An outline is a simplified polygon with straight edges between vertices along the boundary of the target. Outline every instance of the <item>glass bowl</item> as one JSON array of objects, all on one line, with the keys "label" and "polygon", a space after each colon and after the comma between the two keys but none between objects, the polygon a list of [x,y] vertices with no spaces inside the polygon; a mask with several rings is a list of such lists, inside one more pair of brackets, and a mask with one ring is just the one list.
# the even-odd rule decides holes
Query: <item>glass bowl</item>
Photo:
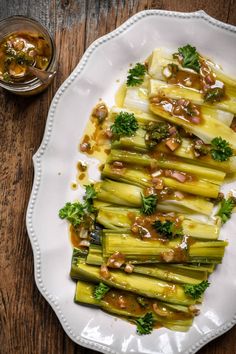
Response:
[{"label": "glass bowl", "polygon": [[[46,28],[37,21],[33,19],[27,17],[21,16],[13,16],[4,19],[0,21],[0,42],[5,38],[13,33],[20,32],[28,32],[38,34],[42,34],[49,44],[51,52],[51,57],[48,65],[46,71],[52,72],[56,72],[57,65],[56,50],[54,41],[52,37]],[[0,87],[4,88],[10,92],[15,94],[27,96],[36,94],[46,89],[51,83],[55,75],[52,75],[51,79],[45,84],[36,77],[24,82],[8,82],[0,79]]]}]

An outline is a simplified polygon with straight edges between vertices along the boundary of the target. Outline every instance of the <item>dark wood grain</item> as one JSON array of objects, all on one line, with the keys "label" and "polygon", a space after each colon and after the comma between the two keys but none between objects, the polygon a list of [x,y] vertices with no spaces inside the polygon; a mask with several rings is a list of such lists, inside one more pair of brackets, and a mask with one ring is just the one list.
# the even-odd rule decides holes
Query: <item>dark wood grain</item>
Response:
[{"label": "dark wood grain", "polygon": [[[97,38],[111,31],[137,12],[144,9],[161,9],[183,11],[193,11],[202,9],[215,18],[236,25],[236,2],[231,0],[222,1],[184,0],[161,0],[157,1],[145,0],[116,1],[36,0],[0,0],[0,18],[16,14],[26,15],[39,20],[50,29],[55,38],[59,57],[59,65],[57,77],[52,86],[45,92],[36,97],[26,98],[20,98],[0,91],[0,131],[1,153],[0,159],[1,167],[0,181],[1,199],[1,212],[0,216],[1,234],[0,262],[1,268],[0,291],[0,354],[86,354],[95,354],[96,352],[81,347],[73,343],[64,332],[52,309],[39,293],[34,283],[32,250],[27,234],[25,224],[26,209],[31,189],[33,178],[32,156],[37,150],[43,135],[48,110],[52,97],[57,89],[75,67],[87,47]],[[200,354],[236,354],[236,326],[234,328],[199,351]]]}]

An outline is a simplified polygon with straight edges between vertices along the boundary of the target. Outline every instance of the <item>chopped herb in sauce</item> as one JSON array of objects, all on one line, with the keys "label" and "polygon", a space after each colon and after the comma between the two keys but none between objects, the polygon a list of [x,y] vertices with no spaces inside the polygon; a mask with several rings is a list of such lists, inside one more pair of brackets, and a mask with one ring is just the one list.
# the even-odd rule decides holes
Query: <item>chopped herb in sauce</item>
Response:
[{"label": "chopped herb in sauce", "polygon": [[129,113],[121,111],[117,116],[116,116],[114,124],[111,125],[111,129],[113,136],[117,139],[118,139],[123,136],[130,136],[134,135],[137,130],[139,126],[137,121],[133,113]]},{"label": "chopped herb in sauce", "polygon": [[144,308],[148,306],[148,302],[147,301],[144,297],[140,296],[139,295],[136,299],[137,301],[140,305],[140,306]]},{"label": "chopped herb in sauce", "polygon": [[85,202],[84,204],[86,209],[91,213],[95,211],[96,210],[93,205],[93,199],[96,198],[97,193],[96,192],[93,184],[90,184],[85,186],[86,190],[86,193],[84,198]]},{"label": "chopped herb in sauce", "polygon": [[167,238],[170,239],[174,238],[176,236],[183,235],[183,232],[181,227],[176,227],[175,223],[169,220],[164,221],[156,220],[153,224],[154,229],[156,230],[158,234]]},{"label": "chopped herb in sauce", "polygon": [[135,322],[137,326],[137,333],[141,335],[149,334],[152,332],[154,325],[154,318],[152,312],[145,314],[145,316],[138,318]]},{"label": "chopped herb in sauce", "polygon": [[209,286],[210,284],[207,280],[203,280],[200,284],[193,285],[187,284],[184,285],[184,290],[185,294],[193,298],[194,299],[199,299],[205,291]]},{"label": "chopped herb in sauce", "polygon": [[135,66],[128,71],[127,82],[127,86],[136,86],[141,84],[144,80],[144,76],[146,72],[146,68],[144,64],[138,63]]},{"label": "chopped herb in sauce", "polygon": [[209,146],[206,145],[202,140],[198,139],[196,139],[193,144],[194,153],[196,157],[203,156],[204,156],[208,155],[209,151]]},{"label": "chopped herb in sauce", "polygon": [[213,88],[209,88],[204,94],[204,101],[206,102],[213,103],[222,101],[225,97],[225,92],[224,88],[219,87],[215,87]]},{"label": "chopped herb in sauce", "polygon": [[157,202],[157,195],[155,195],[153,194],[145,197],[143,194],[141,194],[142,202],[141,212],[142,214],[149,215],[153,214],[156,210]]},{"label": "chopped herb in sauce", "polygon": [[110,289],[107,285],[101,282],[100,281],[99,285],[96,286],[94,290],[94,298],[97,300],[101,300]]},{"label": "chopped herb in sauce", "polygon": [[227,222],[230,218],[233,210],[236,205],[236,198],[234,197],[230,197],[227,199],[223,198],[220,203],[220,208],[217,214],[216,215],[220,217],[223,223]]},{"label": "chopped herb in sauce", "polygon": [[146,129],[145,140],[146,145],[150,148],[153,148],[159,143],[170,136],[170,131],[169,133],[170,127],[169,123],[163,122],[154,123],[156,122],[151,122],[146,126],[145,131]]}]

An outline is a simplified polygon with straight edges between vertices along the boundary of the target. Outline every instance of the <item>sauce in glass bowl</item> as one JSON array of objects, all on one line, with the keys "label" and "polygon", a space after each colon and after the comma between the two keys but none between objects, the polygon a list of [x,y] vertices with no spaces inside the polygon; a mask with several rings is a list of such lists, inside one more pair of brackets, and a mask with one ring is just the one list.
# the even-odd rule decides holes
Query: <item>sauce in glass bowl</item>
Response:
[{"label": "sauce in glass bowl", "polygon": [[49,64],[52,55],[50,45],[46,38],[41,34],[32,33],[28,32],[15,32],[6,37],[1,40],[0,45],[0,79],[7,82],[14,82],[15,80],[22,81],[27,81],[32,78],[32,74],[28,71],[28,66],[33,66],[37,68],[42,70],[46,70]]},{"label": "sauce in glass bowl", "polygon": [[55,72],[56,66],[56,55],[54,42],[47,29],[35,20],[21,16],[14,16],[0,21],[0,86],[13,93],[24,95],[29,95],[36,94],[44,90],[53,81],[53,77],[46,83],[41,81],[34,75],[30,69],[30,67],[44,71]]}]

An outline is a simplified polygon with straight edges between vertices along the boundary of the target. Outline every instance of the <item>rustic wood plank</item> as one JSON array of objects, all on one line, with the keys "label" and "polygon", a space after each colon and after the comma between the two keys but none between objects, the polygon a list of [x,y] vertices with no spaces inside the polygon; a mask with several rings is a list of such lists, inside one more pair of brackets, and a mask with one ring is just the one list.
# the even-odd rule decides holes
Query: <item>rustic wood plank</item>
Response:
[{"label": "rustic wood plank", "polygon": [[[0,217],[1,237],[0,262],[1,266],[0,299],[0,354],[16,353],[23,354],[86,354],[93,354],[97,352],[80,347],[73,343],[63,331],[53,311],[37,290],[33,278],[33,260],[31,247],[27,235],[25,225],[25,217],[26,209],[33,179],[33,171],[31,159],[40,144],[43,134],[48,109],[52,98],[56,90],[74,68],[85,50],[94,40],[114,29],[135,13],[144,9],[154,8],[181,11],[194,11],[202,9],[212,16],[229,23],[236,24],[236,1],[217,1],[162,0],[158,1],[146,0],[115,1],[77,0],[0,0],[0,19],[15,14],[31,16],[41,21],[54,34],[59,56],[58,74],[54,83],[47,91],[38,96],[24,99],[0,91],[0,104],[1,108],[0,117],[1,165],[2,171],[0,175],[1,201],[2,208]],[[236,327],[199,351],[200,354],[236,354]]]}]

